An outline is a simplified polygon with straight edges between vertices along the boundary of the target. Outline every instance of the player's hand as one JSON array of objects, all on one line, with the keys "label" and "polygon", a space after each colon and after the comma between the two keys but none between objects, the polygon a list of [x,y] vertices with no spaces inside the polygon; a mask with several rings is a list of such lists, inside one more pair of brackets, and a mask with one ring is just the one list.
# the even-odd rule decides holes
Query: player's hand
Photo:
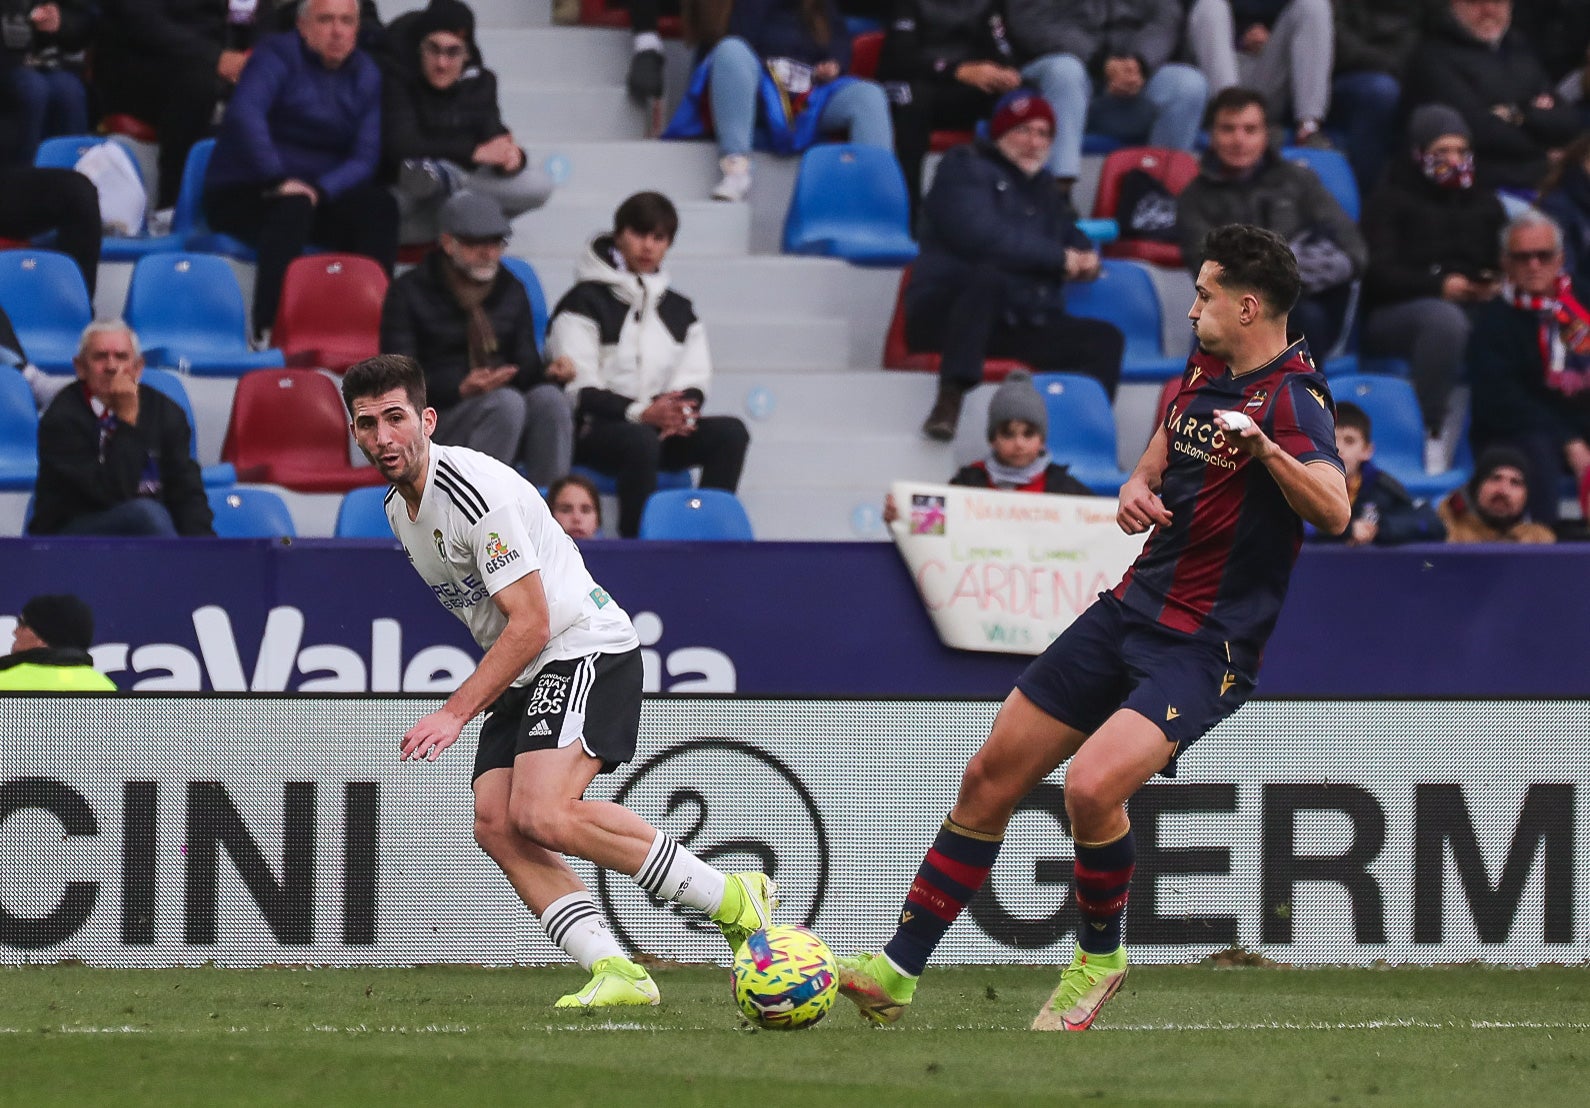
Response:
[{"label": "player's hand", "polygon": [[466,721],[451,713],[444,707],[421,718],[405,735],[400,748],[400,760],[422,760],[435,761],[443,752],[456,742]]},{"label": "player's hand", "polygon": [[1121,488],[1118,512],[1118,524],[1127,535],[1135,535],[1143,533],[1156,525],[1169,526],[1172,521],[1172,515],[1165,507],[1160,497],[1150,488],[1144,478],[1135,475]]},{"label": "player's hand", "polygon": [[1214,409],[1214,422],[1225,434],[1226,440],[1240,451],[1254,458],[1263,458],[1274,446],[1257,423],[1242,412]]}]

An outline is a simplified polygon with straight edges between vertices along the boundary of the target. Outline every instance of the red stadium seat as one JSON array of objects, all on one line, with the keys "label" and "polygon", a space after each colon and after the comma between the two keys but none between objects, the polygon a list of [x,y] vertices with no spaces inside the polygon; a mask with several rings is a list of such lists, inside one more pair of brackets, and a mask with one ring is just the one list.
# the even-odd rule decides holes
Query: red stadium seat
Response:
[{"label": "red stadium seat", "polygon": [[329,253],[295,258],[287,269],[272,335],[273,344],[282,351],[288,366],[319,367],[340,373],[359,361],[378,353],[381,312],[389,281],[379,264],[365,256]]},{"label": "red stadium seat", "polygon": [[852,76],[869,79],[875,79],[885,37],[884,31],[869,31],[853,37],[851,44],[851,62],[849,72]]},{"label": "red stadium seat", "polygon": [[[581,0],[580,25],[627,28],[631,25],[629,13],[626,7],[610,7],[606,0]],[[681,19],[676,15],[660,15],[657,34],[665,38],[680,38],[682,31]]]},{"label": "red stadium seat", "polygon": [[152,124],[128,114],[117,113],[105,116],[100,122],[100,132],[109,135],[117,134],[126,136],[140,142],[158,143],[158,135],[156,129]]},{"label": "red stadium seat", "polygon": [[[938,373],[941,359],[938,354],[910,351],[905,334],[905,315],[903,307],[903,293],[910,280],[911,266],[903,268],[896,302],[885,341],[883,363],[886,368],[904,370]],[[1024,363],[1013,359],[992,358],[985,360],[983,376],[986,382],[1000,382],[1011,372],[1017,369],[1032,369]]]},{"label": "red stadium seat", "polygon": [[[1177,195],[1197,176],[1199,169],[1197,159],[1186,151],[1148,147],[1128,147],[1108,154],[1101,169],[1093,211],[1094,218],[1117,218],[1121,180],[1131,170],[1142,169],[1161,182],[1172,195]],[[1122,238],[1103,247],[1103,254],[1111,257],[1132,258],[1173,268],[1182,268],[1184,261],[1178,244]]]},{"label": "red stadium seat", "polygon": [[239,482],[275,484],[304,493],[344,493],[354,488],[379,484],[384,480],[373,466],[353,466],[349,461],[348,418],[337,385],[327,376],[313,369],[266,369],[247,373],[238,382],[221,457],[236,466]]}]

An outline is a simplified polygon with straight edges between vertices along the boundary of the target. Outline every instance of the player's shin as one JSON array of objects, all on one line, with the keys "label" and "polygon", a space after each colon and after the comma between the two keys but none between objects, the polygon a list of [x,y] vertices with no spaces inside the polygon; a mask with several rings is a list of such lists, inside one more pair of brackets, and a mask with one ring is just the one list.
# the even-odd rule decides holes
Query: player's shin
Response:
[{"label": "player's shin", "polygon": [[882,952],[894,968],[911,977],[920,975],[943,935],[986,880],[1001,847],[1003,837],[966,828],[947,818],[917,872],[900,915],[896,933]]},{"label": "player's shin", "polygon": [[1104,843],[1075,842],[1074,893],[1079,913],[1078,944],[1084,951],[1095,954],[1111,954],[1122,946],[1122,926],[1135,864],[1135,843],[1130,827],[1119,837]]}]

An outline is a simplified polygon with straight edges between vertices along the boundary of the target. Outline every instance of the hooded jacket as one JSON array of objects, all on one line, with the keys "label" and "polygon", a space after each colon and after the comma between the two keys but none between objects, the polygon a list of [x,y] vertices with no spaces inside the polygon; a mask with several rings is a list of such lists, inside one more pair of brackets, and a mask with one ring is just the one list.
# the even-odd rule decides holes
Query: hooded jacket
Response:
[{"label": "hooded jacket", "polygon": [[636,421],[656,396],[671,392],[689,392],[703,400],[712,374],[705,330],[689,299],[671,289],[666,273],[642,275],[625,271],[610,233],[595,237],[576,268],[576,284],[557,303],[547,333],[547,358],[569,357],[575,365],[575,376],[566,388],[576,401],[576,417]]},{"label": "hooded jacket", "polygon": [[1394,156],[1384,178],[1367,202],[1362,223],[1370,259],[1363,290],[1366,307],[1383,307],[1418,298],[1440,296],[1444,277],[1456,273],[1472,279],[1499,272],[1499,238],[1507,216],[1494,192],[1476,185],[1466,189],[1444,189],[1427,180],[1409,150]]},{"label": "hooded jacket", "polygon": [[1425,29],[1446,6],[1446,0],[1337,0],[1333,3],[1335,36],[1333,61],[1334,73],[1377,72],[1400,76]]}]

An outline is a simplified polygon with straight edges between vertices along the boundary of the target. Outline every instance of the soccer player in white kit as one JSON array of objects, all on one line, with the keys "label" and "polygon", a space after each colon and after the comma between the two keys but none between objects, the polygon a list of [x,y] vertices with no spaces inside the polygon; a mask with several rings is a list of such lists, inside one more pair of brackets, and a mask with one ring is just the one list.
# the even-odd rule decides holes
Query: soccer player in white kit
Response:
[{"label": "soccer player in white kit", "polygon": [[442,604],[464,622],[485,652],[480,664],[439,709],[421,718],[404,736],[399,758],[435,760],[485,710],[474,768],[474,839],[500,867],[553,941],[593,975],[587,986],[556,1001],[559,1008],[659,1004],[657,985],[620,948],[588,889],[561,856],[572,855],[629,876],[651,895],[708,913],[734,950],[771,919],[775,886],[763,873],[722,874],[621,805],[582,798],[592,779],[633,757],[638,733],[642,676],[638,639],[627,614],[590,576],[572,539],[565,534],[535,489],[510,467],[478,451],[431,442],[437,413],[426,405],[423,370],[406,356],[380,355],[349,368],[341,385],[356,442],[392,486],[385,499],[386,515],[410,562]]}]

